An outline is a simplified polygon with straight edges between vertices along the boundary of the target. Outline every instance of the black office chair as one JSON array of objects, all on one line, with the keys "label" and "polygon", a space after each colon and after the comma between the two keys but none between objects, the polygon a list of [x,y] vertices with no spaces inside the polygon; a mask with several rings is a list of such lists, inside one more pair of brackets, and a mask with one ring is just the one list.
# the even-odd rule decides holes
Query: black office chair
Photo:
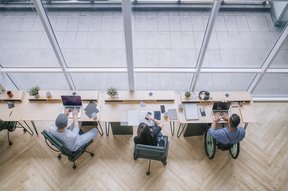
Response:
[{"label": "black office chair", "polygon": [[16,131],[14,130],[17,128],[22,128],[25,134],[27,132],[31,135],[35,134],[34,133],[29,126],[25,123],[27,125],[28,129],[23,126],[20,122],[16,121],[4,121],[0,119],[0,131],[5,130],[7,130],[8,135],[8,139],[9,145],[12,145],[13,143],[10,139],[10,132]]},{"label": "black office chair", "polygon": [[77,150],[75,151],[71,151],[68,149],[58,140],[49,132],[46,130],[45,130],[41,132],[45,139],[46,144],[54,151],[59,152],[61,153],[58,155],[58,159],[61,159],[61,154],[67,156],[69,161],[73,162],[73,169],[76,169],[77,165],[76,167],[75,161],[85,152],[89,153],[93,158],[94,154],[94,153],[86,151],[86,149],[93,141],[93,139],[86,144],[81,147]]},{"label": "black office chair", "polygon": [[149,159],[149,163],[148,170],[146,173],[147,176],[151,174],[150,173],[151,160],[154,160],[161,161],[164,166],[166,166],[167,162],[168,151],[169,145],[168,137],[167,136],[163,136],[164,140],[164,145],[163,147],[147,145],[139,144],[135,144],[133,158],[134,156],[134,160],[136,160],[139,158]]}]

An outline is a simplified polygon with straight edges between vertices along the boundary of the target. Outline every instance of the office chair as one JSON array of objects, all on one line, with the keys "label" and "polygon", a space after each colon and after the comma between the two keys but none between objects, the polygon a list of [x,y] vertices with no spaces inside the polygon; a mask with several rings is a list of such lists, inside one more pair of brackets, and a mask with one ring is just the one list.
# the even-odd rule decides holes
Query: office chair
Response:
[{"label": "office chair", "polygon": [[73,164],[72,168],[75,169],[76,169],[77,165],[76,167],[75,161],[85,152],[89,153],[93,158],[94,154],[94,153],[86,151],[86,149],[93,141],[93,139],[86,144],[81,147],[77,150],[75,151],[71,151],[68,149],[58,140],[49,132],[46,130],[45,130],[41,132],[45,139],[46,144],[54,151],[56,152],[60,152],[61,153],[57,156],[59,160],[60,158],[61,160],[61,154],[62,154],[68,157],[69,162],[73,162]]},{"label": "office chair", "polygon": [[23,126],[19,121],[4,121],[0,119],[0,131],[5,130],[7,130],[8,136],[8,140],[10,147],[13,143],[10,139],[10,132],[16,131],[14,130],[17,128],[22,128],[25,134],[27,132],[32,136],[34,133],[31,129],[24,120],[24,123],[27,125],[28,129]]},{"label": "office chair", "polygon": [[133,158],[134,156],[134,160],[137,160],[138,158],[149,159],[149,163],[148,170],[146,173],[147,176],[151,175],[150,174],[151,159],[152,160],[162,161],[163,166],[166,166],[167,162],[168,151],[169,145],[168,137],[167,136],[163,136],[164,140],[164,147],[155,146],[139,144],[135,144]]},{"label": "office chair", "polygon": [[205,152],[207,156],[209,159],[213,159],[215,155],[216,151],[216,147],[221,150],[224,151],[225,151],[229,150],[230,154],[233,159],[237,159],[238,156],[240,152],[240,144],[239,142],[235,144],[223,144],[215,140],[208,132],[208,130],[207,130],[204,135],[204,144]]}]

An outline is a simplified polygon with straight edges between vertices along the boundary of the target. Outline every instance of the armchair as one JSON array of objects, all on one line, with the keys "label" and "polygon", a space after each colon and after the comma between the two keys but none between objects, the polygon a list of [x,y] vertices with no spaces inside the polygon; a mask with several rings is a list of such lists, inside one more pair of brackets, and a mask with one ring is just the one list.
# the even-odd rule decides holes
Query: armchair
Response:
[{"label": "armchair", "polygon": [[167,136],[163,136],[164,140],[164,147],[155,146],[139,144],[135,144],[133,158],[134,156],[134,160],[137,160],[138,158],[149,159],[149,163],[148,170],[146,173],[147,176],[151,174],[150,173],[151,160],[154,160],[161,161],[164,166],[166,166],[167,162],[168,151],[169,145],[168,137]]},{"label": "armchair", "polygon": [[86,151],[86,149],[93,141],[93,139],[86,144],[81,147],[77,150],[75,151],[71,151],[68,149],[58,140],[51,134],[47,130],[43,130],[45,131],[42,131],[42,135],[44,136],[46,144],[54,151],[59,152],[61,153],[58,155],[58,159],[61,159],[61,154],[67,156],[69,161],[73,162],[73,169],[76,169],[77,165],[76,167],[75,161],[85,152],[89,153],[93,158],[94,154],[94,153]]}]

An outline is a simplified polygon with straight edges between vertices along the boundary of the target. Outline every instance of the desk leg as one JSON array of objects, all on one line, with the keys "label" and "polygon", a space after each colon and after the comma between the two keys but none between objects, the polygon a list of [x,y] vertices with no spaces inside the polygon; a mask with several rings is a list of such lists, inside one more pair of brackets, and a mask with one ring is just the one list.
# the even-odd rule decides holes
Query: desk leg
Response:
[{"label": "desk leg", "polygon": [[[183,132],[187,124],[184,124],[180,123],[177,133],[177,137],[179,138]],[[182,129],[180,128],[182,127]],[[181,132],[180,130],[181,129]]]},{"label": "desk leg", "polygon": [[30,127],[27,123],[26,121],[22,121],[25,123],[26,127],[28,127],[29,131],[19,122],[18,122],[25,130],[26,131],[32,136],[33,134],[34,136],[34,133]]},{"label": "desk leg", "polygon": [[[103,129],[102,129],[101,123],[98,121],[96,123],[98,124],[98,127],[97,127],[101,136],[103,136]],[[98,127],[99,127],[99,128]]]},{"label": "desk leg", "polygon": [[35,131],[37,136],[39,135],[35,125],[34,121],[31,121],[31,123]]},{"label": "desk leg", "polygon": [[245,123],[244,127],[245,131],[248,125],[248,123]]},{"label": "desk leg", "polygon": [[106,136],[109,136],[109,127],[110,123],[109,122],[105,122],[105,123]]},{"label": "desk leg", "polygon": [[170,121],[170,126],[171,134],[173,137],[174,133],[175,121]]}]

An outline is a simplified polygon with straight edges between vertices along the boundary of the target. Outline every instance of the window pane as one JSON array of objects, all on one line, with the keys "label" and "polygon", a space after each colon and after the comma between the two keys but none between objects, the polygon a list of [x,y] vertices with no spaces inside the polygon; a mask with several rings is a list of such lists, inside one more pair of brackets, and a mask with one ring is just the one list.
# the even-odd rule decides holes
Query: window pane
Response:
[{"label": "window pane", "polygon": [[52,50],[48,39],[44,30],[41,22],[39,18],[33,10],[24,12],[20,11],[13,12],[7,11],[0,11],[0,63],[2,67],[58,67],[58,63],[54,54]]},{"label": "window pane", "polygon": [[190,81],[191,81],[192,74],[190,73],[136,73],[135,76],[135,85],[136,89],[143,90],[177,90],[184,91],[188,89]]},{"label": "window pane", "polygon": [[252,95],[264,97],[268,96],[277,97],[287,97],[288,93],[288,86],[286,85],[288,80],[288,74],[265,74],[265,75],[257,86]]},{"label": "window pane", "polygon": [[251,74],[233,73],[214,73],[212,74],[205,73],[201,74],[200,74],[198,83],[196,87],[196,91],[206,90],[211,91],[247,91],[248,88],[251,82],[255,76],[255,74]]},{"label": "window pane", "polygon": [[105,90],[110,87],[114,87],[120,90],[127,90],[128,88],[128,81],[127,74],[125,73],[72,73],[71,75],[75,84],[77,89],[80,90]]},{"label": "window pane", "polygon": [[59,73],[24,73],[22,74],[16,73],[14,74],[9,74],[9,75],[18,88],[22,90],[27,90],[34,86],[38,86],[41,88],[39,89],[48,90],[56,90],[69,89],[69,87],[65,78],[63,74]]}]

